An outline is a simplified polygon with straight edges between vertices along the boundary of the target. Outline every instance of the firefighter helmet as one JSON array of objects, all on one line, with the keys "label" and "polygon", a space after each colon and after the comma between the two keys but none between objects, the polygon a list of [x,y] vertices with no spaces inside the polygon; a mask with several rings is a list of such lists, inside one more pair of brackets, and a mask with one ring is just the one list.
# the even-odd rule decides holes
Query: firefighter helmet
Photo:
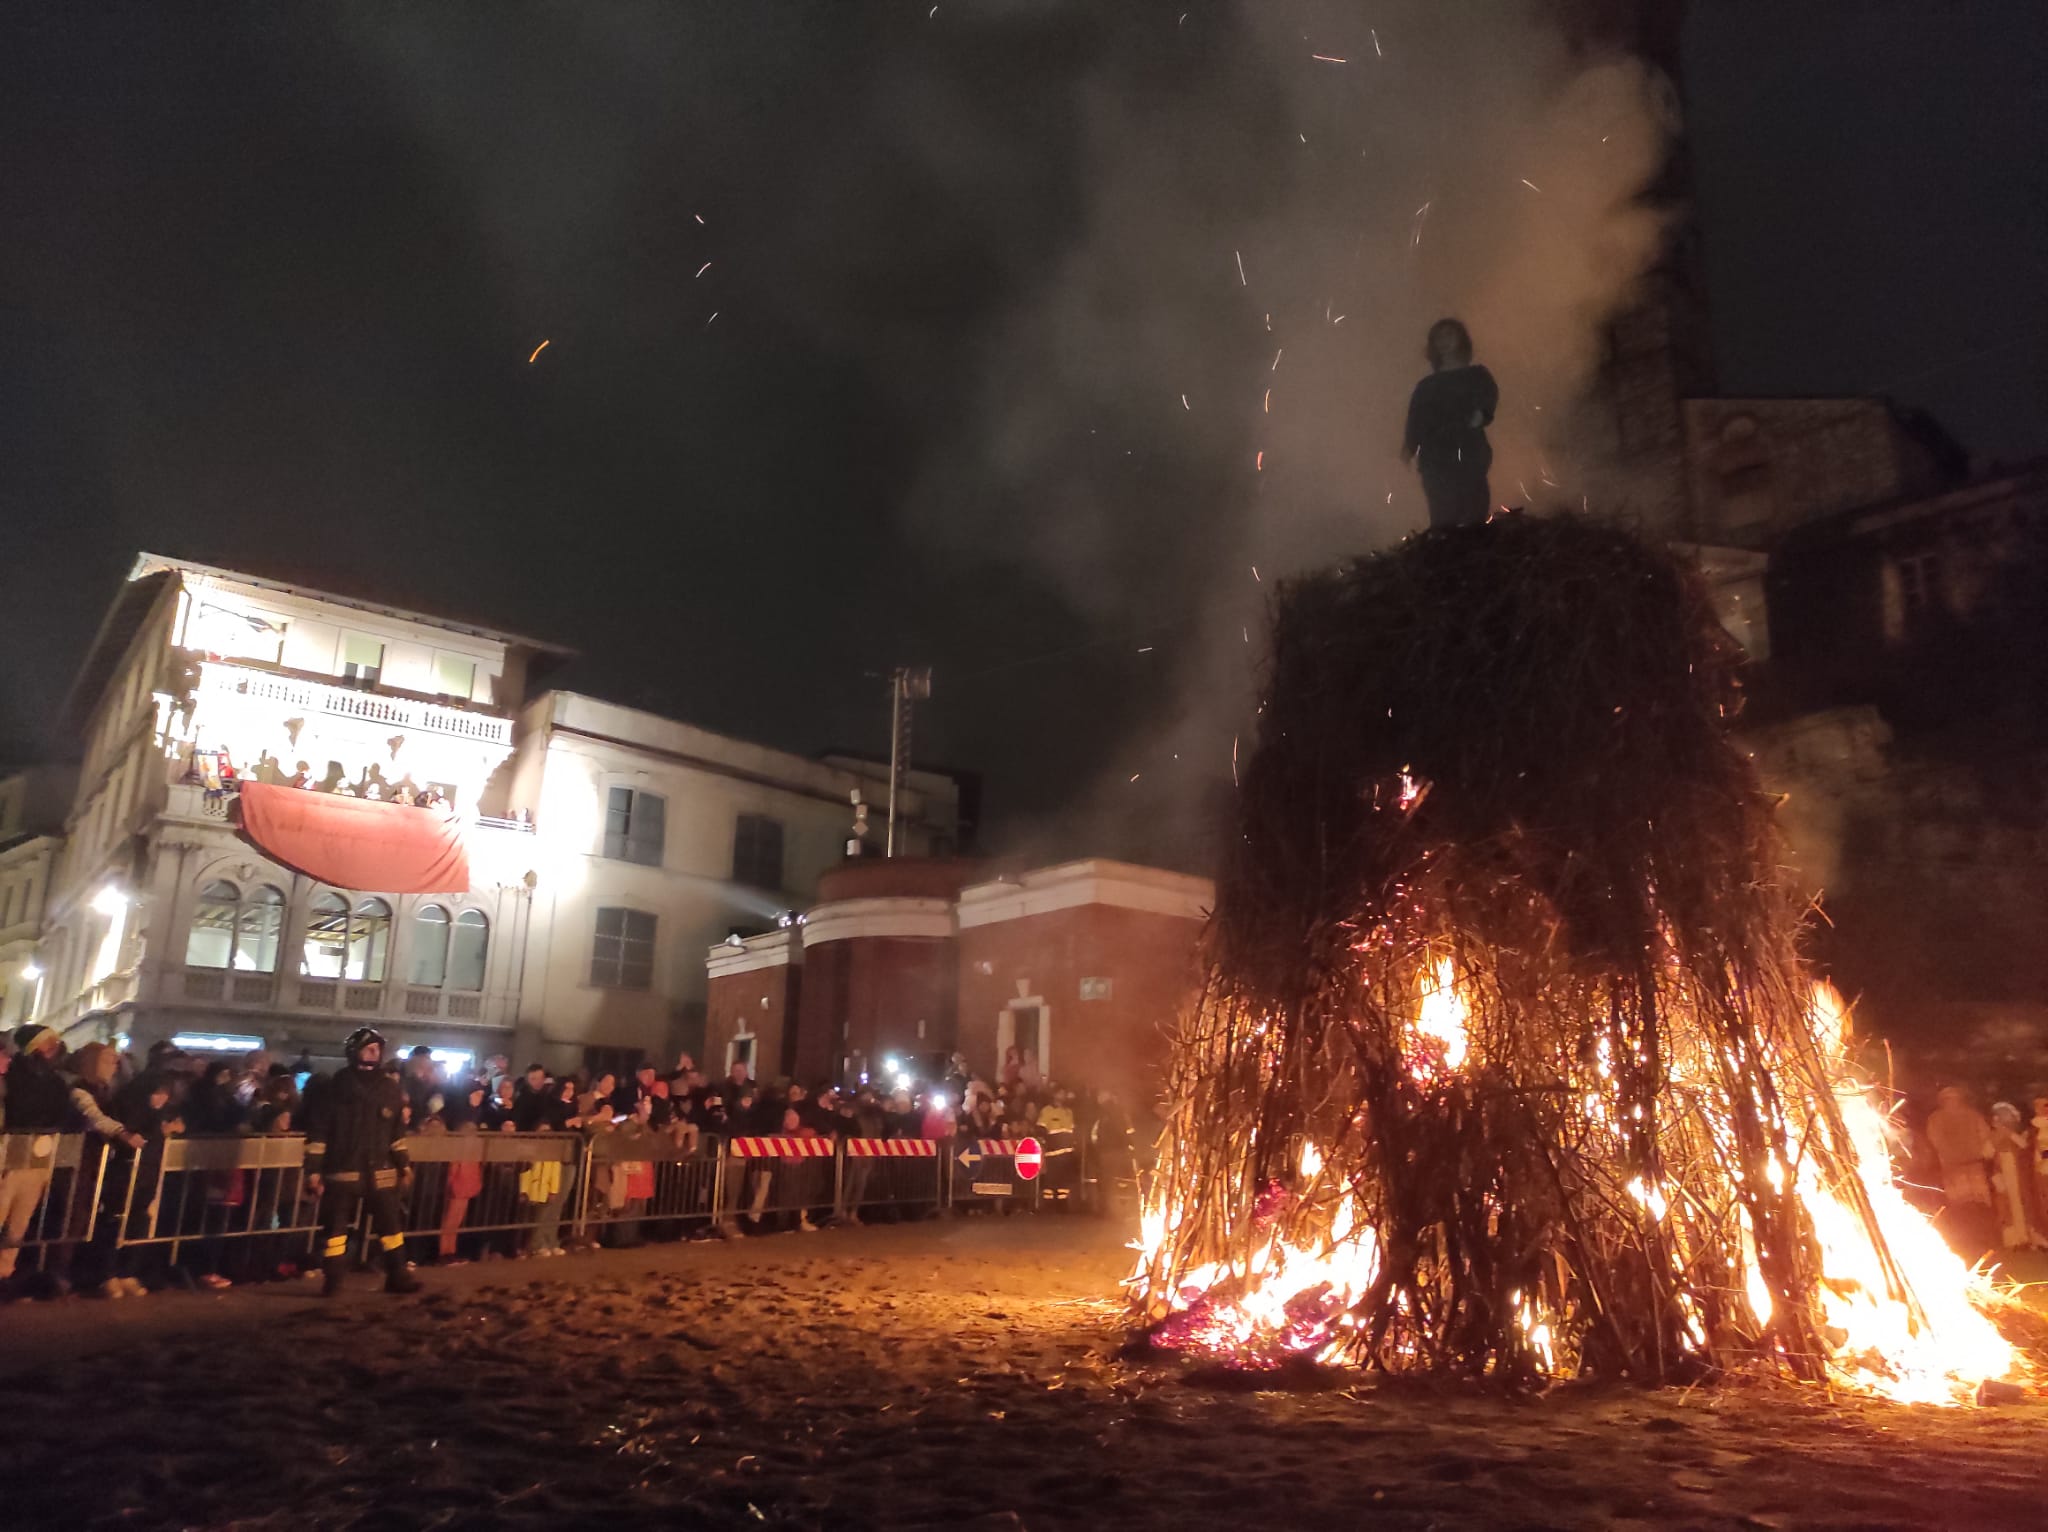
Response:
[{"label": "firefighter helmet", "polygon": [[386,1044],[384,1036],[374,1028],[365,1026],[357,1029],[350,1034],[344,1043],[344,1052],[349,1064],[354,1065],[359,1064],[361,1052],[372,1043],[378,1044],[381,1053]]}]

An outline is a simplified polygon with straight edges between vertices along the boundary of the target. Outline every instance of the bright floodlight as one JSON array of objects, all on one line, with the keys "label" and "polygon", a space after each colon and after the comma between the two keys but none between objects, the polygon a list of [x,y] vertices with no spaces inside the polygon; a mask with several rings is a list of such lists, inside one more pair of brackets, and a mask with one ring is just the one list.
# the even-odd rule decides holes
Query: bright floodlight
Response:
[{"label": "bright floodlight", "polygon": [[99,914],[111,918],[121,913],[128,905],[130,898],[115,885],[111,883],[102,887],[94,896],[90,906]]}]

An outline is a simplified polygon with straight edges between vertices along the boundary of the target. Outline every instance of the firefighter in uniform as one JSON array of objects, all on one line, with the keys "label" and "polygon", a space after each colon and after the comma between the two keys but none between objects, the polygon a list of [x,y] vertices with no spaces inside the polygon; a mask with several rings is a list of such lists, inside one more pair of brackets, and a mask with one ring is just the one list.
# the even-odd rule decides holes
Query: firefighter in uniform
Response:
[{"label": "firefighter in uniform", "polygon": [[318,1220],[324,1236],[324,1293],[330,1297],[340,1290],[344,1279],[349,1229],[366,1199],[384,1258],[387,1292],[414,1292],[420,1285],[407,1268],[398,1198],[399,1178],[411,1176],[403,1137],[405,1096],[401,1083],[382,1069],[385,1040],[376,1030],[366,1027],[351,1033],[345,1044],[346,1065],[314,1096],[307,1118],[305,1156],[308,1189],[320,1198]]}]

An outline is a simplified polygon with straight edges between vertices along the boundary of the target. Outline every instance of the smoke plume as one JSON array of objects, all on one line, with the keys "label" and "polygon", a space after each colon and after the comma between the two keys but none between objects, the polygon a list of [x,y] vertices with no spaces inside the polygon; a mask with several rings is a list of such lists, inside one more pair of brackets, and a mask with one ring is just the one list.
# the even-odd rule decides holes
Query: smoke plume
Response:
[{"label": "smoke plume", "polygon": [[1143,854],[1187,860],[1233,735],[1246,719],[1264,588],[1285,573],[1387,544],[1425,522],[1420,489],[1397,455],[1407,395],[1421,371],[1424,329],[1441,314],[1461,316],[1502,387],[1492,483],[1496,502],[1574,506],[1600,449],[1574,433],[1603,330],[1657,250],[1662,217],[1639,199],[1667,152],[1669,86],[1636,58],[1576,52],[1545,5],[1249,3],[1188,8],[1173,27],[1113,28],[1077,93],[1085,230],[995,330],[964,439],[928,466],[906,510],[918,532],[968,559],[1006,559],[1047,574],[1129,655],[1156,655],[1136,730],[1112,755],[1086,809],[1063,806],[1052,841],[1076,848],[1111,838]]}]

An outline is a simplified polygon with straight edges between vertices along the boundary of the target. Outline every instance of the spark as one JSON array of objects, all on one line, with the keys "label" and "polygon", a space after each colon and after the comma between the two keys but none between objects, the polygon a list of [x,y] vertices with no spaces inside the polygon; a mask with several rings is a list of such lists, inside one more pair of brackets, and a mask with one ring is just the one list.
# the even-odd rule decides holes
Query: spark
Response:
[{"label": "spark", "polygon": [[708,271],[713,263],[707,260],[695,273],[693,279],[700,278],[707,271]]},{"label": "spark", "polygon": [[1262,579],[1256,565],[1250,566],[1255,582],[1262,583]]},{"label": "spark", "polygon": [[1411,249],[1419,245],[1426,219],[1433,205],[1433,198],[1420,206],[1415,213],[1411,236]]},{"label": "spark", "polygon": [[1340,314],[1335,316],[1331,323],[1334,325],[1342,323],[1347,316],[1343,314]]},{"label": "spark", "polygon": [[529,356],[529,365],[533,364],[540,353],[548,347],[551,343],[551,339],[544,339],[533,351]]},{"label": "spark", "polygon": [[719,315],[720,311],[714,311],[710,317],[705,321],[707,330],[711,324]]},{"label": "spark", "polygon": [[1540,194],[1542,189],[1526,178],[1521,178],[1521,183]]},{"label": "spark", "polygon": [[1262,471],[1263,465],[1263,449],[1257,452],[1255,460],[1255,471]]},{"label": "spark", "polygon": [[1241,632],[1244,643],[1248,645],[1249,641],[1248,627],[1241,627]]},{"label": "spark", "polygon": [[1139,648],[1136,652],[1141,654],[1153,652],[1155,646],[1144,646]]},{"label": "spark", "polygon": [[1180,398],[1183,405],[1184,411],[1190,409],[1187,397],[1185,393],[1181,393]]},{"label": "spark", "polygon": [[928,13],[928,20],[935,18],[937,11],[939,7],[935,4]]},{"label": "spark", "polygon": [[1317,54],[1311,55],[1314,60],[1339,64],[1348,64],[1348,59],[1341,57]]},{"label": "spark", "polygon": [[1234,787],[1238,785],[1238,766],[1239,736],[1234,735],[1231,756]]},{"label": "spark", "polygon": [[1271,390],[1270,387],[1265,390],[1263,412],[1264,413],[1270,414],[1270,400]]},{"label": "spark", "polygon": [[1133,773],[1129,779],[1132,784],[1138,781],[1141,774],[1139,773]]},{"label": "spark", "polygon": [[1368,29],[1375,49],[1376,56],[1383,58],[1384,54],[1377,36],[1376,29]]},{"label": "spark", "polygon": [[1281,357],[1284,353],[1284,346],[1276,351],[1276,355],[1273,363],[1269,371],[1276,371],[1280,361]]},{"label": "spark", "polygon": [[1233,251],[1240,280],[1241,286],[1249,286],[1240,251]]}]

